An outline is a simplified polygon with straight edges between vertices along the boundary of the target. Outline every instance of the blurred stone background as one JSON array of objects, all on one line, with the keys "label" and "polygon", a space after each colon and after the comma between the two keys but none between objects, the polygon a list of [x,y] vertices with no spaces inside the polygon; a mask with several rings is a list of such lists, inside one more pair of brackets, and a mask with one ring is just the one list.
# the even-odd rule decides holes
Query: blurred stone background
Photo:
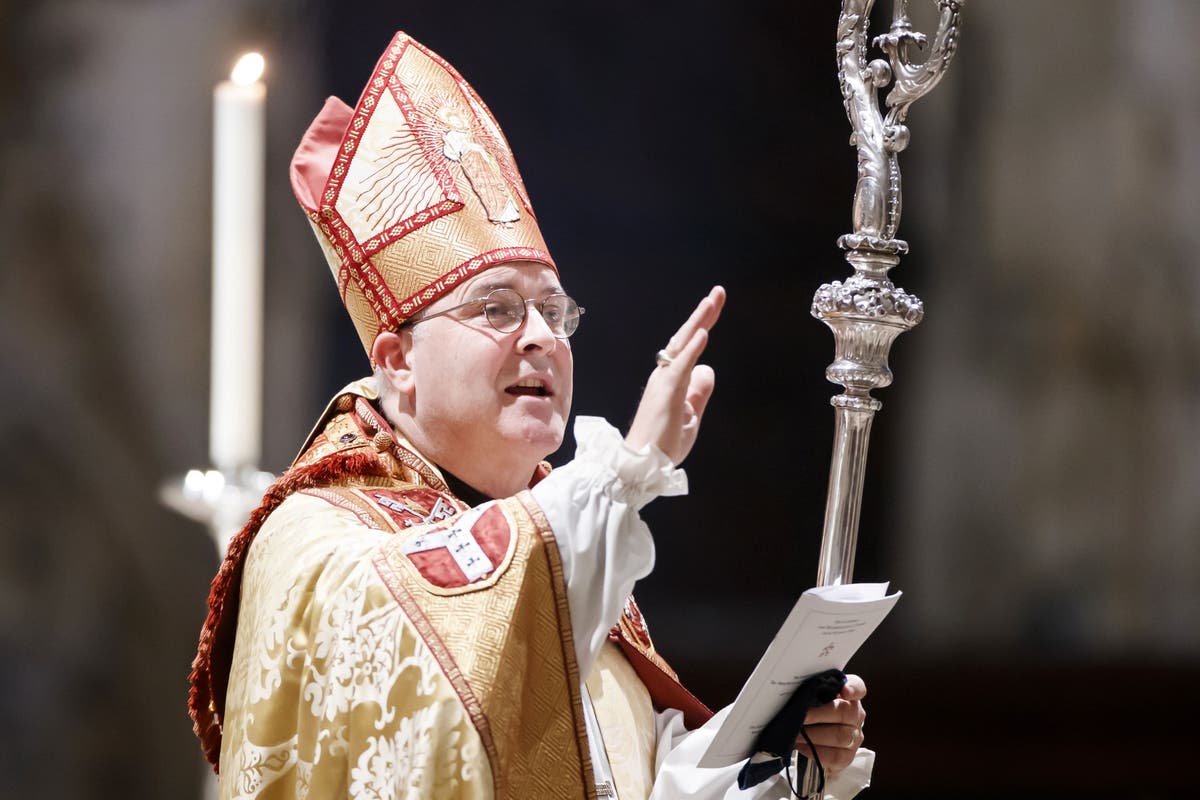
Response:
[{"label": "blurred stone background", "polygon": [[[286,179],[290,152],[327,94],[353,102],[393,30],[404,29],[451,61],[483,95],[505,129],[568,287],[590,310],[576,347],[576,410],[627,422],[655,350],[710,284],[724,282],[731,299],[707,356],[720,378],[701,442],[688,464],[693,497],[660,501],[646,511],[659,542],[659,567],[637,590],[660,649],[710,705],[729,703],[815,568],[833,426],[824,374],[833,339],[807,312],[816,285],[848,274],[834,240],[848,229],[855,163],[835,78],[833,34],[839,3],[743,2],[429,4],[168,0],[46,0],[0,5],[0,382],[0,719],[0,794],[6,797],[99,798],[200,797],[203,767],[185,712],[186,677],[217,557],[205,530],[160,507],[158,484],[206,461],[210,292],[211,91],[242,51],[259,47],[269,59],[265,469],[284,469],[329,394],[367,366]],[[897,342],[871,451],[858,566],[860,580],[892,580],[906,598],[852,665],[871,684],[869,742],[880,752],[872,798],[1176,798],[1188,794],[1183,758],[1200,744],[1191,719],[1200,709],[1200,313],[1200,150],[1197,146],[1200,6],[1189,0],[1011,0],[969,3],[959,57],[946,81],[912,110],[901,233],[913,248],[892,277],[927,303],[927,321]],[[915,3],[919,22],[932,18],[932,3]]]}]

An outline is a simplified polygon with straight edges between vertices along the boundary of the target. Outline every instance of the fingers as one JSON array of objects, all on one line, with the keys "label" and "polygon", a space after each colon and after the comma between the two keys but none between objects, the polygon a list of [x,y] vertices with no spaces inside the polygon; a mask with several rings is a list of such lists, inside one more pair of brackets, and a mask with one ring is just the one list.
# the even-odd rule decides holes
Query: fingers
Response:
[{"label": "fingers", "polygon": [[840,697],[827,704],[810,710],[806,716],[805,725],[826,724],[846,724],[861,727],[866,718],[866,713],[860,701],[848,701]]},{"label": "fingers", "polygon": [[636,451],[648,443],[654,444],[675,464],[681,463],[696,441],[700,420],[713,391],[715,376],[710,367],[696,365],[708,342],[709,330],[717,321],[725,301],[725,290],[718,285],[700,302],[689,318],[671,339],[650,376],[625,440],[628,446]]},{"label": "fingers", "polygon": [[716,323],[719,318],[726,300],[726,292],[723,286],[714,286],[706,298],[712,303],[712,309],[704,324],[705,329],[711,329]]},{"label": "fingers", "polygon": [[[809,737],[818,748],[843,749],[855,750],[862,744],[864,737],[862,728],[854,725],[815,725],[805,726]],[[802,737],[797,742],[798,747],[806,745]]]},{"label": "fingers", "polygon": [[669,366],[656,371],[673,384],[668,390],[674,397],[682,399],[681,432],[688,434],[684,455],[690,449],[702,416],[715,385],[715,374],[709,366],[696,364],[707,343],[708,335],[706,329],[698,329],[683,350]]},{"label": "fingers", "polygon": [[[805,731],[816,748],[816,755],[827,770],[837,772],[849,766],[864,738],[863,729],[866,713],[861,701],[867,691],[865,683],[859,676],[849,675],[838,697],[828,704],[811,710],[806,717]],[[803,755],[812,756],[811,750],[802,737],[797,740],[796,749]]]},{"label": "fingers", "polygon": [[[806,716],[805,730],[817,749],[817,755],[826,769],[838,771],[849,765],[863,741],[863,726],[867,715],[860,699],[866,695],[866,685],[859,676],[849,675],[840,695],[831,702],[810,711]],[[796,744],[796,749],[804,755],[811,755],[811,750],[801,737]]]},{"label": "fingers", "polygon": [[715,374],[711,367],[704,365],[697,365],[692,370],[686,397],[686,401],[693,415],[694,423],[698,424],[715,387]]},{"label": "fingers", "polygon": [[848,674],[846,683],[839,695],[840,698],[851,701],[863,700],[867,693],[867,688],[865,683],[861,677],[852,674]]},{"label": "fingers", "polygon": [[700,420],[693,407],[690,402],[685,401],[683,409],[683,417],[684,421],[681,427],[681,431],[685,436],[689,436],[698,429]]},{"label": "fingers", "polygon": [[[850,765],[863,741],[861,729],[852,729],[840,732],[826,731],[821,732],[822,741],[831,742],[825,745],[818,741],[817,734],[825,725],[807,729],[810,737],[816,746],[817,756],[826,770],[830,772],[839,772]],[[811,757],[812,751],[801,738],[796,744],[796,749],[802,756]]]},{"label": "fingers", "polygon": [[695,331],[680,352],[673,357],[673,361],[668,369],[672,369],[681,374],[681,378],[685,375],[689,375],[708,343],[708,331],[702,328]]},{"label": "fingers", "polygon": [[711,329],[719,317],[727,296],[723,287],[715,286],[704,299],[702,299],[688,319],[669,340],[666,350],[673,358],[679,358],[682,350],[693,337],[697,331]]}]

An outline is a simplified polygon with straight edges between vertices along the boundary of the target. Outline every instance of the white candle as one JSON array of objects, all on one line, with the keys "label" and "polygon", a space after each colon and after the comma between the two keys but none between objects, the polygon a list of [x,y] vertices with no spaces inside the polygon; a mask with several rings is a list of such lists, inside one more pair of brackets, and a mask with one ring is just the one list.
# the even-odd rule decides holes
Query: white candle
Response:
[{"label": "white candle", "polygon": [[210,459],[220,471],[258,466],[261,453],[262,339],[263,293],[263,212],[265,133],[265,86],[260,81],[264,66],[262,55],[252,53],[242,56],[228,81],[222,81],[214,90],[213,250],[212,352],[210,412]]}]

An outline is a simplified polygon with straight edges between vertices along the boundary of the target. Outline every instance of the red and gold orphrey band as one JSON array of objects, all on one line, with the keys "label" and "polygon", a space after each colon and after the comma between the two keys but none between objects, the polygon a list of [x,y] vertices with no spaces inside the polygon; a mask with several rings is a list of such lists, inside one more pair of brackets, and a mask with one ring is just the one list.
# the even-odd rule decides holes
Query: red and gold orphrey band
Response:
[{"label": "red and gold orphrey band", "polygon": [[304,137],[292,161],[292,188],[309,219],[333,271],[342,299],[368,353],[377,333],[394,328],[468,276],[501,263],[518,260],[539,262],[556,269],[542,237],[510,149],[498,124],[473,88],[444,60],[400,31],[380,59],[355,109],[331,97]]}]

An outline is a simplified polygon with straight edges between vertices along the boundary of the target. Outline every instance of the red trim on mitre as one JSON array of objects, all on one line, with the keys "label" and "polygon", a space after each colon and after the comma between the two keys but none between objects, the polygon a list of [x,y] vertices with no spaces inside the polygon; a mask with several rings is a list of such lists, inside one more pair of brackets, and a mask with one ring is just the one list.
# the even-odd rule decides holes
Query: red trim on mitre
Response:
[{"label": "red trim on mitre", "polygon": [[399,305],[383,277],[378,271],[341,217],[335,210],[327,216],[331,226],[346,243],[350,256],[341,255],[347,281],[338,286],[343,304],[346,299],[346,292],[350,276],[354,279],[364,297],[370,305],[379,323],[380,330],[390,330],[398,326],[402,319],[397,316]]},{"label": "red trim on mitre", "polygon": [[219,771],[222,724],[236,632],[243,570],[250,546],[269,515],[289,496],[297,491],[327,485],[343,477],[360,475],[385,476],[390,473],[374,452],[335,454],[312,465],[291,469],[272,485],[241,531],[232,538],[221,566],[211,585],[208,614],[201,632],[197,652],[190,677],[189,714],[207,760]]},{"label": "red trim on mitre", "polygon": [[496,249],[482,253],[469,259],[437,280],[401,301],[399,306],[402,317],[407,318],[451,290],[464,279],[493,266],[510,261],[532,261],[545,264],[558,273],[557,266],[547,251],[538,248],[522,247],[509,247]]}]

